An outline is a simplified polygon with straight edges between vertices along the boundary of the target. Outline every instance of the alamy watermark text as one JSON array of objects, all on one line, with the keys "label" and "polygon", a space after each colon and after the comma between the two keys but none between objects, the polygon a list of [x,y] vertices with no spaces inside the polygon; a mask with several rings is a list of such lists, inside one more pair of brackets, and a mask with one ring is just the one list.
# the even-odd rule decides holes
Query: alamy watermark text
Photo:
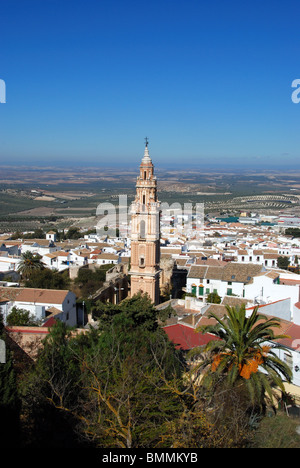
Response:
[{"label": "alamy watermark text", "polygon": [[4,104],[5,102],[6,104],[6,84],[4,80],[0,79],[0,103]]},{"label": "alamy watermark text", "polygon": [[292,83],[292,88],[296,88],[293,92],[291,98],[293,103],[297,104],[300,103],[300,79],[294,79]]}]

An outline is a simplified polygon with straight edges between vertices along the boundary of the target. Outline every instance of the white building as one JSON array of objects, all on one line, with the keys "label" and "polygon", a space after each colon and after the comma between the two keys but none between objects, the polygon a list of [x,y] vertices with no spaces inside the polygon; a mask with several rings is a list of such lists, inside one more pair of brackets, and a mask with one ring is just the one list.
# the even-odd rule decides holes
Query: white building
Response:
[{"label": "white building", "polygon": [[58,250],[59,250],[52,240],[46,239],[47,240],[41,239],[37,240],[26,240],[22,242],[21,249],[21,253],[24,253],[28,251],[43,256],[46,254],[52,253]]},{"label": "white building", "polygon": [[19,263],[20,263],[20,258],[16,257],[8,256],[0,256],[0,272],[6,272],[17,271]]},{"label": "white building", "polygon": [[229,262],[224,266],[201,266],[195,265],[191,266],[187,278],[186,288],[187,292],[196,295],[196,297],[204,301],[208,294],[215,292],[221,297],[235,295],[239,297],[245,297],[245,285],[253,280],[253,276],[261,273],[263,268],[261,265],[246,265],[233,263]]},{"label": "white building", "polygon": [[79,249],[78,251],[74,250],[75,251],[59,251],[52,253],[47,253],[42,257],[42,261],[46,267],[55,270],[62,271],[67,269],[72,266],[76,266],[80,267],[84,266],[88,264],[88,255],[82,253]]},{"label": "white building", "polygon": [[280,278],[281,274],[288,276],[288,273],[280,270],[267,270],[263,265],[241,264],[231,262],[223,266],[203,266],[194,265],[190,267],[187,278],[186,287],[186,292],[194,295],[205,303],[208,294],[215,292],[222,298],[226,296],[236,296],[240,298],[244,298],[255,304],[264,304],[285,299],[290,299],[290,308],[292,313],[294,304],[299,302],[300,277],[298,281],[293,279],[296,275],[291,274],[291,281],[286,280],[284,281]]},{"label": "white building", "polygon": [[57,233],[54,231],[50,231],[46,233],[46,240],[53,241],[51,242],[55,243],[57,239]]},{"label": "white building", "polygon": [[111,264],[117,264],[121,262],[121,258],[119,255],[111,253],[101,253],[101,254],[93,256],[89,263],[93,263],[98,265]]},{"label": "white building", "polygon": [[[77,325],[76,296],[73,292],[66,290],[52,290],[44,289],[22,288],[15,288],[15,293],[13,298],[2,301],[1,305],[4,318],[4,323],[7,316],[11,311],[13,307],[29,311],[30,313],[35,319],[43,321],[47,319],[50,315],[54,315],[69,326],[73,327]],[[5,288],[2,288],[2,291],[5,297]]]},{"label": "white building", "polygon": [[[273,342],[283,345],[286,348],[273,350],[276,355],[284,362],[288,365],[292,372],[292,384],[300,388],[300,309],[298,309],[294,315],[296,321],[288,319],[288,306],[287,301],[278,301],[265,305],[259,307],[259,313],[270,318],[276,317],[280,319],[280,329],[275,329],[274,331],[275,335],[284,335],[287,337]],[[293,387],[286,384],[286,390],[291,393],[295,390]],[[249,317],[253,311],[253,307],[251,308],[247,308],[247,316]],[[267,343],[272,346],[272,342]],[[300,305],[298,302],[298,308]]]}]

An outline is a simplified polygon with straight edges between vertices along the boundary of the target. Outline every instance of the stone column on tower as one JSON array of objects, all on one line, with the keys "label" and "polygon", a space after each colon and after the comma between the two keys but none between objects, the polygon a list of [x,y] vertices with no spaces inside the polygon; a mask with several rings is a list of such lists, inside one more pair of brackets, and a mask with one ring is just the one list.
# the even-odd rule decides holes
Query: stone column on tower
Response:
[{"label": "stone column on tower", "polygon": [[143,159],[142,157],[139,176],[137,178],[135,200],[131,206],[131,268],[130,272],[131,278],[131,297],[140,292],[147,293],[152,301],[155,305],[159,304],[160,291],[159,287],[160,263],[160,203],[157,198],[157,181],[154,175],[154,167],[149,154],[147,138]]}]

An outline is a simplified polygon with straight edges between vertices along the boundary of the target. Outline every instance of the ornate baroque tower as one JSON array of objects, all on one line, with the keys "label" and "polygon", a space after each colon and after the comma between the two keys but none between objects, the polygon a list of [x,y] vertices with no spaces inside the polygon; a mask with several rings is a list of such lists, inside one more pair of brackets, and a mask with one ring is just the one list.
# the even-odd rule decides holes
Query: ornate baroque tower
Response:
[{"label": "ornate baroque tower", "polygon": [[136,197],[131,207],[131,297],[139,292],[147,293],[152,301],[156,306],[159,302],[160,292],[159,283],[160,265],[160,203],[157,198],[157,181],[154,175],[154,167],[148,151],[148,141],[146,137],[146,143],[144,155],[140,167],[140,174],[137,178],[136,191]]}]

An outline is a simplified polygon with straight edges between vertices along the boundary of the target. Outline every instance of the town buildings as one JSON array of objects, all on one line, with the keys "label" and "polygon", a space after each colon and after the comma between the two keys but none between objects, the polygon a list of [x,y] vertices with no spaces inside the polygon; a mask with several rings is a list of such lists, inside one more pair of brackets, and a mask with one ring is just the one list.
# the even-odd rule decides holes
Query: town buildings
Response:
[{"label": "town buildings", "polygon": [[[211,323],[210,310],[224,315],[227,305],[239,306],[244,303],[249,314],[257,305],[265,315],[281,318],[283,331],[290,335],[282,342],[291,352],[291,356],[283,351],[279,356],[288,363],[293,371],[293,383],[300,388],[300,354],[298,349],[300,341],[300,277],[299,273],[300,239],[285,234],[285,228],[300,225],[297,217],[272,216],[244,213],[237,219],[222,219],[206,216],[205,221],[202,213],[188,212],[182,208],[170,207],[164,210],[158,199],[157,183],[147,141],[136,183],[136,194],[128,219],[128,235],[123,237],[98,236],[96,232],[77,239],[58,241],[55,231],[46,232],[46,239],[25,239],[11,240],[9,234],[0,237],[0,311],[5,318],[13,307],[26,309],[44,325],[60,319],[74,328],[79,325],[75,294],[69,291],[41,290],[20,287],[18,269],[22,254],[28,251],[40,255],[45,267],[60,272],[68,271],[71,279],[76,278],[80,269],[111,264],[112,270],[107,273],[105,286],[94,296],[101,300],[118,303],[128,295],[132,296],[139,292],[147,293],[156,307],[164,307],[169,304],[179,313],[163,327],[171,339],[185,350],[205,343],[213,337],[196,334],[196,328],[203,324]],[[121,282],[114,282],[116,270],[123,275],[121,280],[130,273],[130,288]],[[289,265],[288,269],[279,268],[279,257],[287,258]],[[220,304],[214,304],[210,302],[212,292],[220,298]],[[162,296],[170,301],[162,303]]]}]

